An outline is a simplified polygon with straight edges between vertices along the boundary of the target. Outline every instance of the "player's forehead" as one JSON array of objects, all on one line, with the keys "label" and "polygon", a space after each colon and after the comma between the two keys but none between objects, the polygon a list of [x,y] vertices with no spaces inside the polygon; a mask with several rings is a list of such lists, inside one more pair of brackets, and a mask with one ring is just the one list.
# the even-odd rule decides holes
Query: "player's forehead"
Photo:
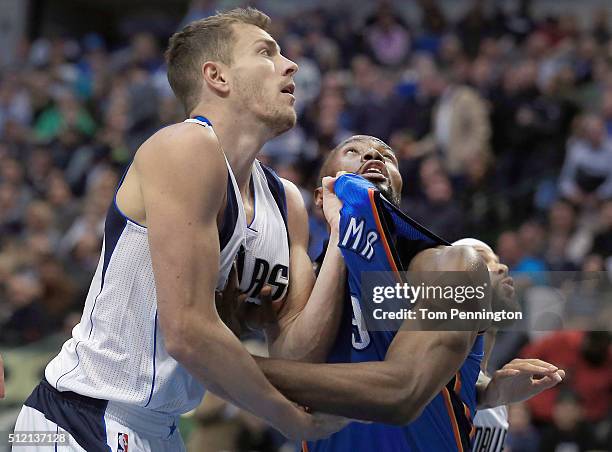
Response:
[{"label": "player's forehead", "polygon": [[348,147],[363,148],[367,149],[370,148],[381,149],[385,149],[393,152],[392,148],[383,141],[375,137],[366,135],[355,135],[345,140],[339,145],[338,149],[344,149]]},{"label": "player's forehead", "polygon": [[247,52],[252,49],[252,47],[262,43],[267,43],[278,48],[278,45],[272,36],[268,32],[257,26],[250,24],[239,23],[232,25],[235,45],[235,53]]}]

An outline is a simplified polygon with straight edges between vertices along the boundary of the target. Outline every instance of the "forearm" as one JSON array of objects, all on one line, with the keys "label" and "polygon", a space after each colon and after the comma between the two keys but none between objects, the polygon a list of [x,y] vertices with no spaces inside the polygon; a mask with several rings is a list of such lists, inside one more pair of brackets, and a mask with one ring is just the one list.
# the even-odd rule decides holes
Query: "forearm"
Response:
[{"label": "forearm", "polygon": [[183,343],[184,348],[175,358],[208,389],[236,405],[264,419],[274,426],[278,426],[291,415],[294,408],[269,382],[237,338],[220,322],[199,322],[197,318],[193,318],[188,322],[187,331],[192,331]]},{"label": "forearm", "polygon": [[332,233],[319,275],[304,307],[293,319],[289,319],[282,325],[279,336],[270,347],[270,352],[272,357],[312,362],[323,362],[327,356],[336,336],[342,314],[346,270],[341,252],[337,245],[338,241],[338,233]]},{"label": "forearm", "polygon": [[[391,375],[384,362],[376,362],[341,364],[315,364],[259,358],[255,357],[257,363],[271,383],[290,399],[299,404],[315,410],[361,420],[396,424],[400,422],[402,415],[396,408],[398,400],[403,399],[402,388],[398,386],[398,379]],[[404,411],[410,411],[407,403]]]}]

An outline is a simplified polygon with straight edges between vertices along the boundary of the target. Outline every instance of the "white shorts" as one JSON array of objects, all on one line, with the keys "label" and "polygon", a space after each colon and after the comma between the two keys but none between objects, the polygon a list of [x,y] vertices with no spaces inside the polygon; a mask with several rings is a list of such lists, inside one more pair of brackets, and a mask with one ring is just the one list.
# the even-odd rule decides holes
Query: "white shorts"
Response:
[{"label": "white shorts", "polygon": [[[59,392],[44,380],[35,389],[23,406],[16,423],[14,440],[31,441],[44,438],[46,443],[22,445],[13,448],[14,452],[82,451],[87,452],[184,452],[185,448],[177,426],[178,418],[137,407],[131,407],[83,396],[70,392]],[[56,444],[49,444],[48,440],[54,437],[61,440]],[[43,436],[27,435],[31,432],[45,432]]]}]

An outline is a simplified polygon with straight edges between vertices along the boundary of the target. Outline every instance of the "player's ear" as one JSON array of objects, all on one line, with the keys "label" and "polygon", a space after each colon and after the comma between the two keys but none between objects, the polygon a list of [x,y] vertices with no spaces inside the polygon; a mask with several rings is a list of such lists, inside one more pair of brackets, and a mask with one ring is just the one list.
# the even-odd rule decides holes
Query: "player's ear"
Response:
[{"label": "player's ear", "polygon": [[316,207],[321,209],[323,206],[323,191],[322,187],[319,187],[315,189],[314,194],[314,202]]},{"label": "player's ear", "polygon": [[202,66],[202,75],[205,83],[213,90],[223,95],[229,93],[229,84],[225,72],[225,66],[217,62],[207,61]]}]

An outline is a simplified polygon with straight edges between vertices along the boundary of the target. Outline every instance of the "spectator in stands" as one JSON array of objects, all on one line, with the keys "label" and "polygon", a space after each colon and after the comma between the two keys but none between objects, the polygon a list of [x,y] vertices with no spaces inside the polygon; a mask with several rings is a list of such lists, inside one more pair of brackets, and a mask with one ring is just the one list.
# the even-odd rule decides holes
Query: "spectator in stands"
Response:
[{"label": "spectator in stands", "polygon": [[[568,376],[567,385],[577,395],[584,410],[584,415],[586,420],[593,423],[604,420],[609,414],[612,407],[612,348],[610,335],[609,331],[561,331],[551,333],[540,339],[524,347],[519,354],[524,357],[529,356],[551,362],[566,370]],[[527,402],[532,412],[534,419],[539,422],[552,422],[554,415],[554,408],[556,399],[561,388],[554,388],[553,390],[540,394]]]},{"label": "spectator in stands", "polygon": [[531,423],[531,418],[530,413],[525,403],[511,404],[508,409],[509,413],[509,428],[504,449],[513,452],[540,452],[540,436],[538,431]]},{"label": "spectator in stands", "polygon": [[594,238],[591,253],[595,253],[606,259],[610,258],[612,255],[612,199],[608,199],[601,207],[598,227],[598,231]]},{"label": "spectator in stands", "polygon": [[540,445],[540,452],[555,452],[562,448],[571,448],[575,450],[585,451],[590,450],[602,450],[607,446],[595,434],[595,430],[592,425],[587,422],[584,417],[584,409],[577,395],[569,391],[562,390],[558,393],[557,398],[553,411],[553,423],[545,428],[544,427]]},{"label": "spectator in stands", "polygon": [[400,22],[388,3],[382,3],[377,11],[374,23],[367,28],[365,32],[365,39],[373,56],[380,64],[393,67],[401,64],[406,60],[411,43],[409,31]]},{"label": "spectator in stands", "polygon": [[580,262],[582,261],[590,246],[591,237],[588,231],[584,231],[577,223],[577,216],[576,207],[566,200],[560,199],[555,202],[551,207],[548,213],[548,222],[547,226],[548,230],[545,257],[547,266],[552,270],[562,271],[574,270],[578,268]]},{"label": "spectator in stands", "polygon": [[18,345],[37,341],[45,336],[50,330],[51,325],[49,324],[48,317],[40,300],[42,293],[42,285],[38,276],[30,271],[25,270],[14,274],[7,280],[5,298],[12,311],[10,317],[0,327],[0,342],[7,344]]},{"label": "spectator in stands", "polygon": [[439,99],[432,114],[432,133],[417,143],[417,154],[421,155],[439,151],[442,157],[445,166],[451,175],[459,175],[464,174],[467,162],[476,156],[489,152],[489,142],[491,131],[487,107],[480,95],[473,89],[467,86],[458,84],[452,80],[450,76],[439,73],[431,75],[439,79],[438,91]]},{"label": "spectator in stands", "polygon": [[458,240],[465,229],[464,222],[464,216],[457,204],[449,178],[444,173],[438,173],[433,175],[422,181],[422,189],[425,196],[421,200],[404,202],[403,208],[414,218],[419,222],[428,226],[433,232],[450,241]]},{"label": "spectator in stands", "polygon": [[560,193],[577,204],[592,203],[612,197],[612,142],[607,139],[603,121],[598,115],[588,114],[583,117],[581,123],[581,135],[569,142],[566,156],[559,182]]}]

